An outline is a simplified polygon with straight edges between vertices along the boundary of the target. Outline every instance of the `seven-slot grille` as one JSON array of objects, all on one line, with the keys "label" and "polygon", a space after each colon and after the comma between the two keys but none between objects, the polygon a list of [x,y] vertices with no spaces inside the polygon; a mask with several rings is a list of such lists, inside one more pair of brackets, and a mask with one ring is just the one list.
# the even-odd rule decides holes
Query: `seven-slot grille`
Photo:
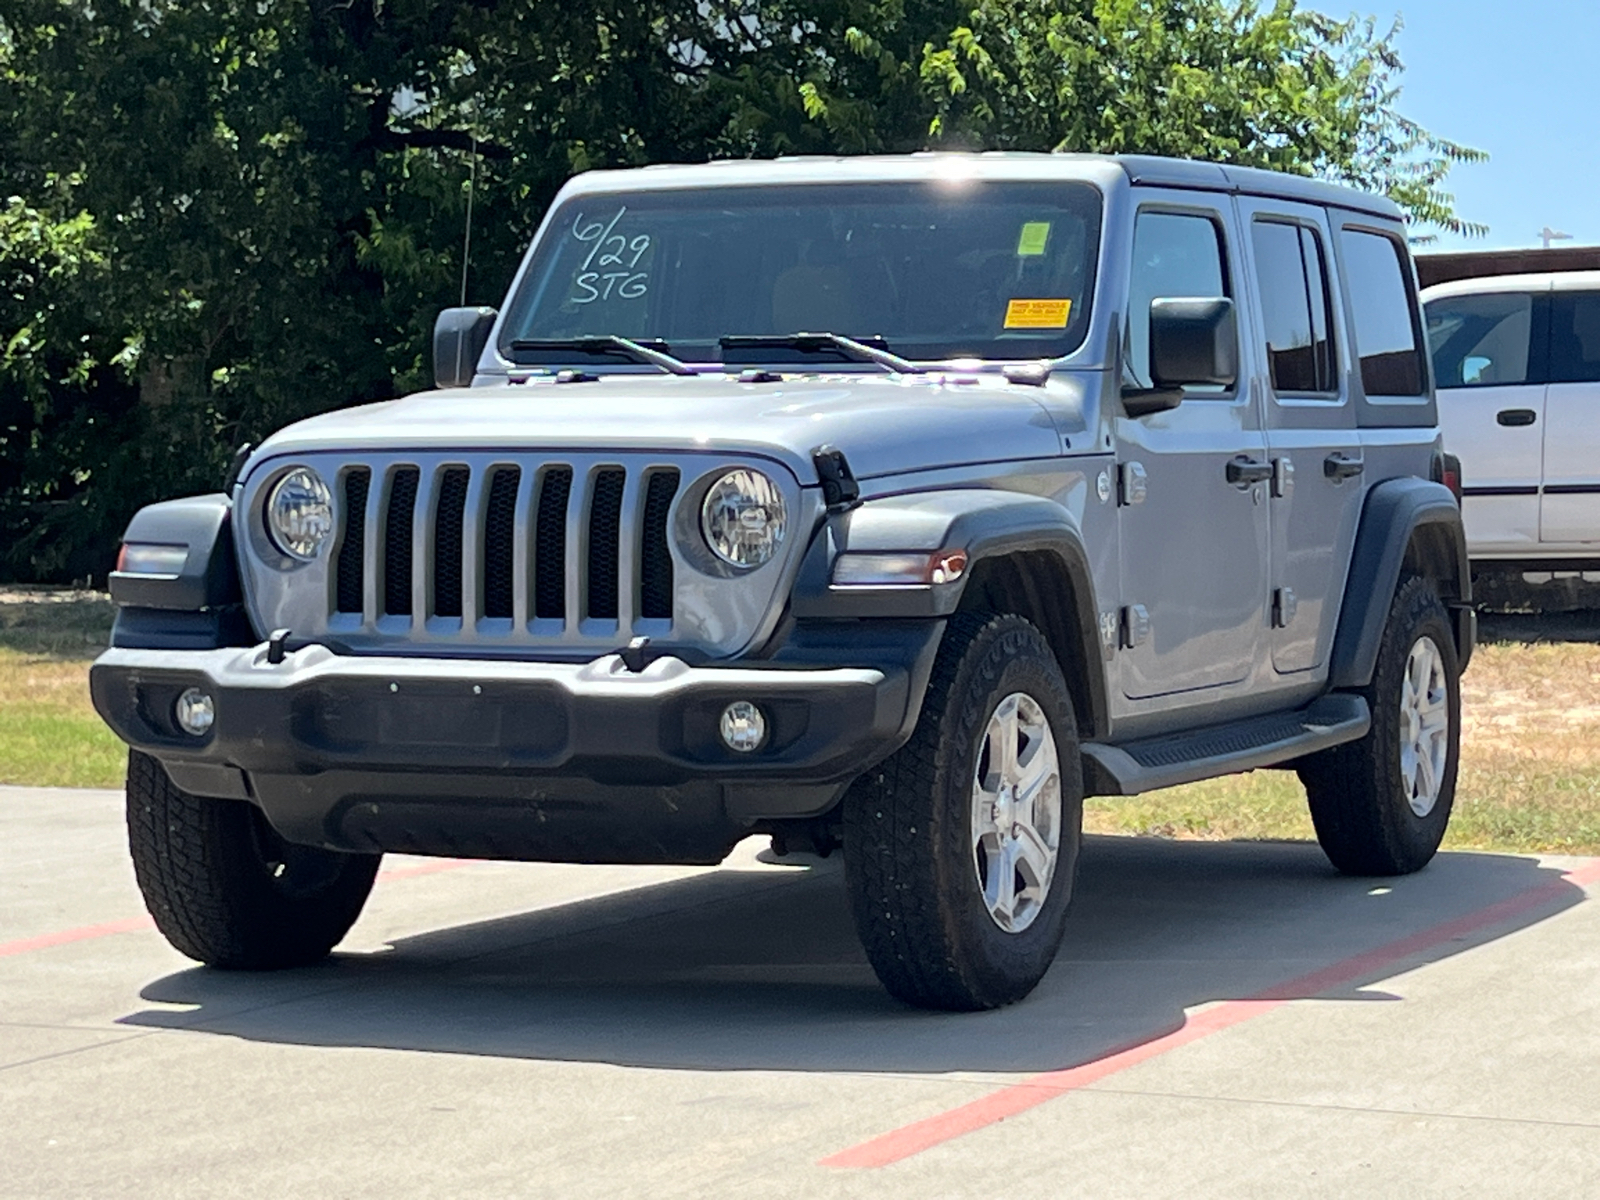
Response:
[{"label": "seven-slot grille", "polygon": [[339,535],[332,591],[334,624],[375,622],[379,631],[399,632],[415,623],[435,634],[463,628],[516,630],[557,637],[635,628],[641,623],[673,620],[673,567],[667,522],[681,481],[677,467],[629,468],[615,464],[470,465],[452,462],[430,467],[396,463],[384,466],[348,466],[342,471]]}]

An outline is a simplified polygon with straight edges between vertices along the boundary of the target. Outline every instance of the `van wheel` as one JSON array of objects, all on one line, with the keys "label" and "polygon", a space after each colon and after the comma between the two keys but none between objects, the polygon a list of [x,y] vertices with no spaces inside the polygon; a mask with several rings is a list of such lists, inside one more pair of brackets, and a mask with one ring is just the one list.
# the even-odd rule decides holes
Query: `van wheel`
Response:
[{"label": "van wheel", "polygon": [[998,1007],[1024,998],[1047,972],[1063,935],[1081,843],[1083,784],[1072,700],[1052,650],[1037,629],[1022,617],[958,614],[949,622],[915,732],[905,747],[853,785],[844,802],[844,849],[847,885],[857,931],[881,983],[897,998],[920,1007],[965,1011]]},{"label": "van wheel", "polygon": [[349,854],[289,843],[280,837],[254,803],[199,797],[177,788],[157,760],[136,751],[130,753],[126,793],[129,843],[138,884],[159,931],[184,955],[218,968],[261,970],[308,965],[324,958],[356,921],[373,884],[382,855]]},{"label": "van wheel", "polygon": [[1431,860],[1443,839],[1453,805],[1459,758],[1460,708],[1458,659],[1448,614],[1431,579],[1412,577],[1400,586],[1390,610],[1371,685],[1363,690],[1372,711],[1372,725],[1366,737],[1315,756],[1300,768],[1319,842],[1334,866],[1351,875],[1397,875],[1417,871]]}]

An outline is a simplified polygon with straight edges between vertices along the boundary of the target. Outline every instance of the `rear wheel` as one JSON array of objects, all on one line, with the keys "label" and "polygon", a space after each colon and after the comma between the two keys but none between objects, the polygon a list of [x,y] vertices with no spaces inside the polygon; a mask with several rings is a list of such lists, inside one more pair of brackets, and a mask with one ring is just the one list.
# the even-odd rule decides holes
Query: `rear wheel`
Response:
[{"label": "rear wheel", "polygon": [[1300,770],[1318,839],[1329,859],[1342,872],[1357,875],[1394,875],[1414,872],[1429,863],[1442,841],[1453,805],[1459,755],[1460,710],[1459,671],[1449,616],[1431,580],[1414,576],[1402,584],[1392,604],[1371,685],[1364,692],[1372,712],[1372,725],[1366,737],[1311,758]]},{"label": "rear wheel", "polygon": [[273,969],[306,965],[323,959],[357,919],[374,881],[381,856],[343,853],[289,843],[280,837],[256,806],[244,801],[199,797],[177,788],[155,758],[131,751],[126,792],[129,843],[139,887],[158,928],[177,950],[210,966],[240,969]]},{"label": "rear wheel", "polygon": [[973,1010],[997,1007],[1024,998],[1046,974],[1063,934],[1081,840],[1082,780],[1073,705],[1054,655],[1038,630],[1021,617],[962,614],[952,618],[937,660],[917,728],[906,747],[855,784],[845,801],[844,851],[852,911],[869,959],[888,991],[908,1003],[938,1009]]}]

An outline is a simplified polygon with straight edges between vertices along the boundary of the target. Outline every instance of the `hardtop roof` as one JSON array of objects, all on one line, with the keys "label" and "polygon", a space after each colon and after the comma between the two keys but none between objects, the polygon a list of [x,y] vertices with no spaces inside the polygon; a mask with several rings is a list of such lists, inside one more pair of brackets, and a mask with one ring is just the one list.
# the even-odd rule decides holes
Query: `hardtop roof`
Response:
[{"label": "hardtop roof", "polygon": [[937,179],[963,176],[1009,180],[1050,179],[1109,182],[1118,172],[1135,185],[1261,196],[1310,204],[1336,206],[1396,221],[1403,220],[1402,210],[1390,200],[1352,187],[1275,171],[1160,156],[1022,152],[940,152],[899,155],[849,156],[789,156],[772,159],[728,159],[696,164],[657,164],[641,168],[591,171],[573,178],[564,190],[573,193],[642,189],[754,185],[776,183],[831,183]]}]

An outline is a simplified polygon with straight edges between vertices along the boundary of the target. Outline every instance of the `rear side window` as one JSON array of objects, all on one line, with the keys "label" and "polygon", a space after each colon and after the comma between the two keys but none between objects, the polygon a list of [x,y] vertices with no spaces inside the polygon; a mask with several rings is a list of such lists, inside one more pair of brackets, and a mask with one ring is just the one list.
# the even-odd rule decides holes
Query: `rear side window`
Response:
[{"label": "rear side window", "polygon": [[1331,316],[1324,255],[1320,238],[1313,229],[1285,222],[1259,221],[1253,225],[1253,243],[1273,389],[1279,393],[1333,393],[1337,388],[1331,333]]},{"label": "rear side window", "polygon": [[[1205,215],[1145,211],[1138,214],[1134,240],[1134,259],[1130,285],[1129,337],[1127,355],[1129,371],[1140,386],[1152,386],[1149,368],[1149,330],[1151,301],[1164,298],[1217,298],[1230,296],[1220,225]],[[1212,387],[1193,387],[1185,390],[1191,394],[1220,394],[1227,389]]]},{"label": "rear side window", "polygon": [[1504,293],[1443,298],[1426,305],[1427,334],[1437,387],[1446,388],[1527,384],[1533,376],[1531,348],[1534,322],[1534,297],[1530,294]]},{"label": "rear side window", "polygon": [[1346,228],[1340,235],[1346,276],[1345,281],[1354,317],[1354,342],[1359,358],[1363,387],[1368,396],[1416,396],[1424,393],[1422,363],[1417,340],[1417,326],[1404,266],[1404,251],[1398,241],[1381,234]]},{"label": "rear side window", "polygon": [[1557,292],[1552,295],[1550,362],[1550,383],[1600,382],[1600,293]]}]

